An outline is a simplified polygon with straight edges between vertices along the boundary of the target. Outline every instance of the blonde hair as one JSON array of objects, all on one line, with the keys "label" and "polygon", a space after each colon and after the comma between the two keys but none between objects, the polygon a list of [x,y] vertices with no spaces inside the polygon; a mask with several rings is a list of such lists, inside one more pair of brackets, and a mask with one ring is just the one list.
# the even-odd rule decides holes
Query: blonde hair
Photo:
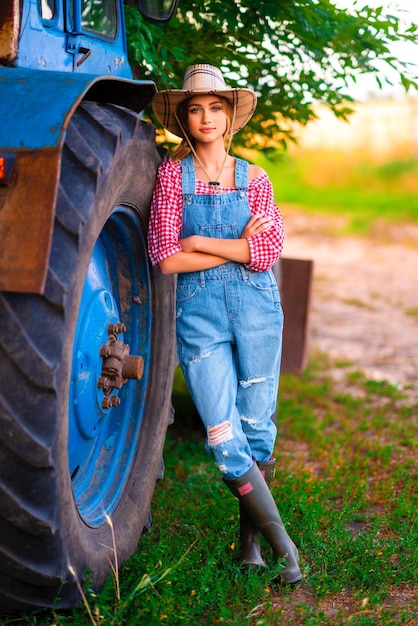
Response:
[{"label": "blonde hair", "polygon": [[[192,150],[190,143],[195,147],[195,143],[194,139],[186,134],[179,145],[175,148],[171,157],[173,161],[178,161],[188,156]],[[230,140],[232,132],[232,127],[234,116],[234,111],[233,106],[230,101],[226,98],[219,96],[219,100],[223,102],[227,118],[227,126],[224,135],[224,139],[226,143]],[[191,98],[187,98],[180,103],[177,109],[177,115],[181,124],[181,127],[187,130],[188,104]]]}]

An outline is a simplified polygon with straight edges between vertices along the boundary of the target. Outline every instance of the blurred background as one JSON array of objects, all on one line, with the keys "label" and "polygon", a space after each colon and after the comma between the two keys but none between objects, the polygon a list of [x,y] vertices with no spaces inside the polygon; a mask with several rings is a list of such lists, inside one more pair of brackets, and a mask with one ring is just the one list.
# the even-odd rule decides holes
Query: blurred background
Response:
[{"label": "blurred background", "polygon": [[[319,105],[314,108],[317,118],[304,127],[293,124],[292,129],[297,139],[297,144],[289,143],[287,154],[283,157],[282,174],[278,182],[280,201],[291,202],[314,208],[331,209],[335,212],[351,213],[351,228],[363,233],[375,219],[418,221],[418,91],[412,87],[407,93],[397,76],[385,67],[388,82],[379,85],[373,75],[361,75],[349,81],[348,93],[355,101],[349,105],[354,111],[346,122],[335,117],[328,107]],[[349,0],[338,0],[334,3],[341,8],[384,5],[390,13],[398,15],[406,22],[418,22],[418,4],[413,0],[398,0],[394,2],[353,2]],[[392,55],[409,67],[418,64],[418,42],[397,42],[391,44]],[[378,56],[373,64],[380,68]],[[275,168],[268,168],[273,177]]]},{"label": "blurred background", "polygon": [[293,131],[297,139],[297,144],[290,143],[286,153],[272,165],[265,159],[262,163],[272,177],[278,201],[282,203],[293,203],[314,209],[329,210],[340,215],[350,214],[350,231],[365,234],[375,220],[418,221],[418,97],[413,94],[393,97],[373,98],[351,104],[354,111],[347,121],[337,119],[327,107],[318,105],[315,110],[317,118],[305,127],[293,125]]}]

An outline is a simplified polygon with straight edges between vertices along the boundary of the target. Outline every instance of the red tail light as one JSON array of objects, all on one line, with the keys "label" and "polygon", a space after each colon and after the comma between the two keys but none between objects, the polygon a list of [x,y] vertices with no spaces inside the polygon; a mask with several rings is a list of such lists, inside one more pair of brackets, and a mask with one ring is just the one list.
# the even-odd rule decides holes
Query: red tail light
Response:
[{"label": "red tail light", "polygon": [[0,184],[8,184],[11,182],[11,178],[14,170],[15,158],[15,154],[0,154]]}]

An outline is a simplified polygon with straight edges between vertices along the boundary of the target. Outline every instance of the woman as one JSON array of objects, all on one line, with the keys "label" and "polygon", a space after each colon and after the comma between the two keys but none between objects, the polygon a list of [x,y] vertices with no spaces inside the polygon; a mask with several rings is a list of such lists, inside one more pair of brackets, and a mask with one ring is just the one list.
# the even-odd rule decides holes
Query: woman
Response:
[{"label": "woman", "polygon": [[187,68],[182,90],[158,91],[153,100],[153,112],[165,128],[183,139],[171,158],[160,166],[152,204],[149,233],[149,249],[151,260],[164,274],[177,273],[177,340],[180,363],[190,392],[207,432],[207,443],[227,485],[240,502],[240,559],[245,567],[253,569],[266,566],[260,554],[259,532],[263,534],[272,548],[275,560],[285,557],[288,564],[280,571],[283,582],[294,583],[301,579],[296,546],[287,534],[268,486],[273,475],[275,460],[272,456],[277,429],[271,417],[275,410],[280,366],[283,317],[278,289],[271,267],[281,254],[284,232],[280,214],[274,202],[271,184],[263,169],[228,154],[232,136],[248,122],[256,107],[256,97],[252,89],[228,88],[219,69],[204,63]]}]

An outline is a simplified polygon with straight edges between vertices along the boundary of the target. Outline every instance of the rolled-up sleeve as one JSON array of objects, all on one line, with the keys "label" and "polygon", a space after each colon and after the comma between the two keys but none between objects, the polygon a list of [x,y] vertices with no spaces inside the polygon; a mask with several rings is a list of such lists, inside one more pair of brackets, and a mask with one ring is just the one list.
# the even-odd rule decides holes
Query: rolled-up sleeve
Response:
[{"label": "rolled-up sleeve", "polygon": [[261,214],[272,218],[272,224],[267,231],[257,234],[247,239],[250,250],[250,262],[245,266],[250,270],[263,272],[268,271],[279,258],[282,253],[285,235],[283,222],[281,214],[274,200],[273,190],[271,182],[266,174],[263,174],[249,183],[248,196],[251,214],[254,215]]},{"label": "rolled-up sleeve", "polygon": [[161,164],[159,168],[151,205],[148,234],[148,249],[151,262],[154,266],[158,265],[162,260],[180,251],[181,247],[179,241],[181,230],[182,197],[181,192],[181,170],[179,162],[168,161]]}]

